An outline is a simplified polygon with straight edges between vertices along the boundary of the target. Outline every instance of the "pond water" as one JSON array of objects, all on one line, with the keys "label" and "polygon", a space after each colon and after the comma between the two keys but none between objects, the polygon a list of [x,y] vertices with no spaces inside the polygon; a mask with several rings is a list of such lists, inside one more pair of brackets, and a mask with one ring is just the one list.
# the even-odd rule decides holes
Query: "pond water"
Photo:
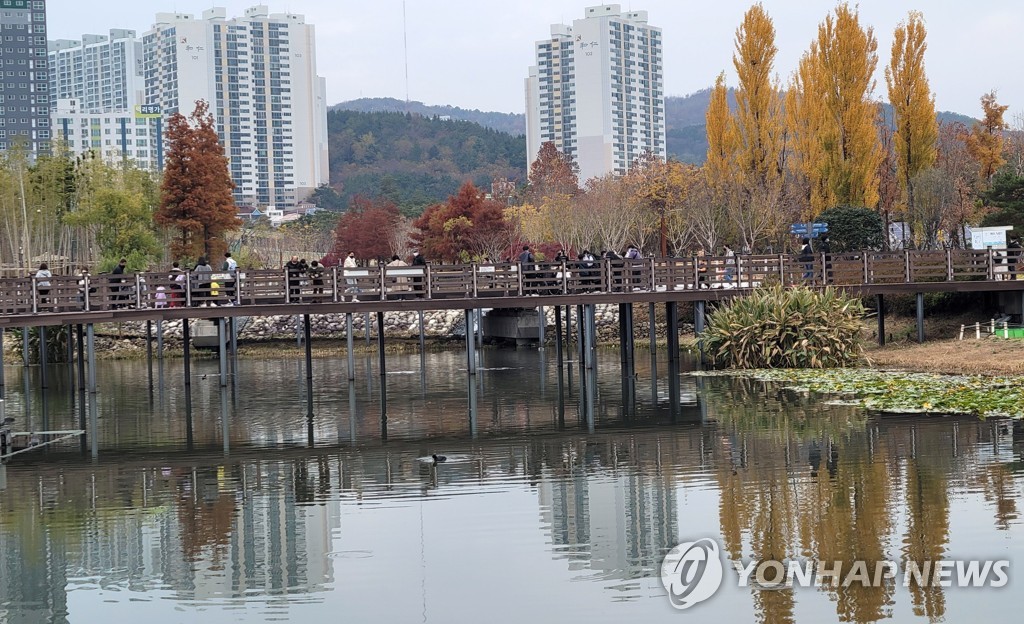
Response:
[{"label": "pond water", "polygon": [[[76,439],[17,457],[0,470],[0,622],[320,622],[655,622],[715,620],[733,622],[954,622],[1019,617],[1014,576],[1024,550],[1021,506],[1024,430],[1011,421],[879,415],[747,379],[679,374],[679,408],[671,410],[667,363],[638,348],[635,380],[624,385],[617,351],[599,352],[596,406],[591,417],[580,417],[578,370],[559,387],[554,350],[483,350],[477,379],[469,381],[464,351],[389,357],[384,377],[374,356],[358,356],[355,382],[349,382],[343,348],[313,359],[313,421],[308,420],[302,359],[240,360],[227,388],[219,388],[216,361],[194,361],[190,396],[185,396],[181,359],[154,363],[151,390],[146,362],[102,362],[98,368],[97,433],[82,445]],[[902,576],[877,586],[795,587],[776,590],[740,587],[732,563],[764,559],[833,561],[1010,560],[1008,587],[903,586]],[[39,370],[7,365],[5,409],[21,428],[75,429],[81,417],[67,367],[50,367],[48,390],[41,392]],[[716,595],[684,612],[672,608],[660,576],[662,559],[677,543],[711,537],[721,548],[725,577]],[[386,381],[386,418],[381,417],[381,380]]]}]

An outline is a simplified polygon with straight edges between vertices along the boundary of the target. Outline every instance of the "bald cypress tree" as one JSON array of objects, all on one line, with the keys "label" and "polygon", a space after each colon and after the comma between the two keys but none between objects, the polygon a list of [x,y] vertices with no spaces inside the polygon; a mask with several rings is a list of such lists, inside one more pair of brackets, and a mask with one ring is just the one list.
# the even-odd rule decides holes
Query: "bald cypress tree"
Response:
[{"label": "bald cypress tree", "polygon": [[173,256],[193,258],[204,255],[211,259],[224,252],[227,246],[224,235],[241,226],[232,194],[234,186],[229,173],[228,161],[217,134],[213,117],[206,102],[199,99],[192,114],[188,118],[177,112],[169,119],[166,134],[168,147],[159,208],[155,216],[156,223],[177,230],[169,248]]}]

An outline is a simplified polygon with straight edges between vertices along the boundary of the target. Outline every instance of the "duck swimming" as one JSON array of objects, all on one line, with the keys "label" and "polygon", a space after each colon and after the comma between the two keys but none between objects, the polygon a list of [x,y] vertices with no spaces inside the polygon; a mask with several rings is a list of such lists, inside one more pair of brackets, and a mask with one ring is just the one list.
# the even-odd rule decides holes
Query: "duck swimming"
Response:
[{"label": "duck swimming", "polygon": [[448,458],[446,456],[442,455],[433,454],[432,457],[434,461],[434,463],[441,463],[447,461]]}]

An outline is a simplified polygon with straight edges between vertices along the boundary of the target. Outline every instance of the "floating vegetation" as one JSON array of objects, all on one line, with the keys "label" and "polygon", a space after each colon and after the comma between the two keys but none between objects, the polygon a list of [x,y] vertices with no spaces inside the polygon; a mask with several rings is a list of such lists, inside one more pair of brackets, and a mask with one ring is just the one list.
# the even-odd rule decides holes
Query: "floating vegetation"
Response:
[{"label": "floating vegetation", "polygon": [[870,410],[897,413],[964,414],[982,417],[995,416],[1024,418],[1024,378],[1016,377],[957,376],[923,373],[890,372],[861,369],[759,369],[747,371],[723,371],[697,374],[714,375],[739,375],[767,382],[779,383],[794,391],[835,395],[835,400],[848,401]]}]

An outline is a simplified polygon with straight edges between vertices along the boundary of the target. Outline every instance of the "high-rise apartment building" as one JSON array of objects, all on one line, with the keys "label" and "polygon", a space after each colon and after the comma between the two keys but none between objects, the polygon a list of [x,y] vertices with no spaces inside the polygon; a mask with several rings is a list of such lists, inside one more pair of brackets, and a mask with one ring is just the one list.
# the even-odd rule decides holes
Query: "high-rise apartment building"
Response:
[{"label": "high-rise apartment building", "polygon": [[107,35],[84,34],[81,40],[55,40],[49,42],[48,53],[50,76],[51,108],[56,109],[58,100],[74,100],[80,110],[95,112],[132,111],[135,105],[142,103],[143,88],[142,43],[133,30],[113,29]]},{"label": "high-rise apartment building", "polygon": [[0,0],[0,99],[0,150],[7,150],[20,143],[31,154],[46,152],[50,149],[50,110],[49,77],[47,63],[46,0]]},{"label": "high-rise apartment building", "polygon": [[579,166],[581,180],[610,173],[623,175],[636,159],[648,151],[664,159],[666,151],[661,29],[649,25],[646,11],[623,12],[618,4],[587,7],[584,19],[574,20],[572,26],[557,24],[552,26],[550,38],[535,43],[536,65],[531,67],[526,82],[526,106],[528,159],[532,163],[543,143],[552,142],[563,153],[573,158]]},{"label": "high-rise apartment building", "polygon": [[317,75],[314,27],[305,23],[302,15],[269,13],[266,5],[247,8],[243,17],[227,19],[224,8],[207,9],[199,20],[188,14],[158,13],[153,29],[143,35],[145,87],[145,105],[160,107],[166,116],[175,112],[188,116],[199,99],[208,101],[227,153],[238,204],[292,206],[328,179],[325,81]]}]

